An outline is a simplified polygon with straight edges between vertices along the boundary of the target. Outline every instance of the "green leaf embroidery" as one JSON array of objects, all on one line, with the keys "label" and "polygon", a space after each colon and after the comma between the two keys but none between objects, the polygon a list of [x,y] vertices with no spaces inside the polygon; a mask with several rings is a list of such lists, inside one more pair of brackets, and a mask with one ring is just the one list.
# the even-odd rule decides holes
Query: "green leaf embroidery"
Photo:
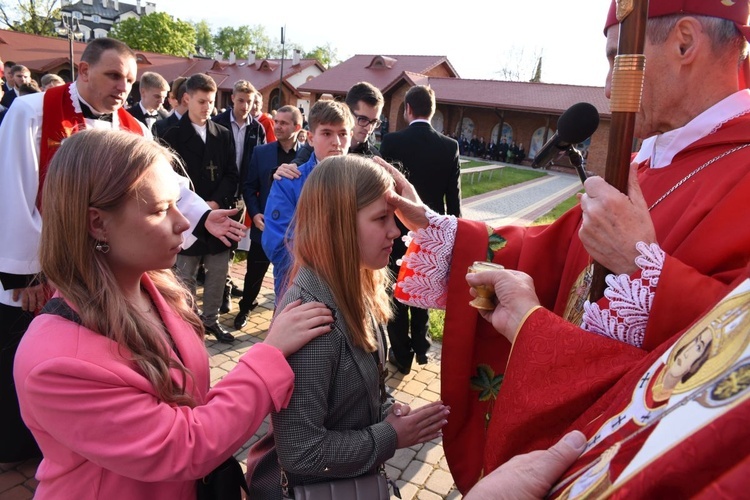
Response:
[{"label": "green leaf embroidery", "polygon": [[507,240],[495,232],[491,227],[487,226],[488,234],[488,240],[487,261],[492,262],[496,253],[507,245]]},{"label": "green leaf embroidery", "polygon": [[503,379],[503,374],[495,375],[493,369],[488,365],[482,364],[477,366],[477,375],[470,379],[471,387],[472,390],[479,392],[479,400],[484,402],[497,399],[498,392]]}]

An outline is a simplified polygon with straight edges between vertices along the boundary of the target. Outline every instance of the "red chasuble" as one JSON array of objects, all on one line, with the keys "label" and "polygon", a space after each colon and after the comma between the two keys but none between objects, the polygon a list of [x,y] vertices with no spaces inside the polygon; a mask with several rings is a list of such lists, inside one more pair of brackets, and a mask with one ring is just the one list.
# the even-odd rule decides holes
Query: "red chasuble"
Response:
[{"label": "red chasuble", "polygon": [[[658,347],[672,334],[685,328],[703,312],[744,269],[750,257],[750,225],[744,221],[750,194],[750,147],[737,150],[693,173],[705,164],[736,147],[746,144],[750,135],[750,114],[728,121],[719,129],[681,151],[669,166],[659,169],[639,168],[639,179],[646,202],[650,207],[684,179],[683,183],[650,210],[658,241],[666,257],[647,324],[643,346],[647,351]],[[487,260],[490,238],[485,224],[459,220],[449,279],[441,374],[442,398],[453,410],[444,432],[444,443],[447,459],[458,488],[465,492],[481,477],[485,444],[490,451],[498,445],[492,440],[504,433],[495,415],[511,415],[518,411],[516,401],[496,400],[511,347],[468,304],[471,299],[465,279],[466,270],[475,260]],[[526,272],[534,278],[537,293],[543,306],[562,317],[578,279],[591,261],[577,235],[581,220],[581,207],[574,207],[553,225],[541,227],[505,227],[494,230],[495,249],[499,237],[507,241],[503,248],[490,254],[494,262]],[[586,350],[586,346],[572,343],[567,351],[570,356]],[[577,369],[596,379],[597,368],[576,365]],[[534,386],[529,386],[525,398],[536,398]],[[604,297],[598,303],[602,309],[609,307]],[[545,357],[545,347],[540,346],[538,356]],[[566,398],[564,385],[557,397]]]},{"label": "red chasuble", "polygon": [[667,491],[669,497],[744,498],[750,471],[750,427],[746,424],[750,415],[750,282],[747,271],[733,290],[685,332],[681,332],[650,353],[578,329],[543,308],[533,313],[520,330],[508,366],[508,374],[497,405],[513,405],[519,411],[496,416],[504,431],[489,435],[492,445],[487,454],[487,468],[494,468],[517,454],[548,447],[573,428],[583,431],[588,441],[586,449],[553,490],[552,498],[597,498],[607,495],[617,498],[662,498]]},{"label": "red chasuble", "polygon": [[[44,96],[42,128],[39,157],[39,186],[36,203],[41,213],[41,201],[44,182],[49,164],[52,158],[64,139],[85,128],[85,120],[82,114],[76,112],[70,97],[69,89],[70,84],[51,88],[46,91]],[[138,121],[123,108],[117,110],[120,129],[127,130],[142,135],[143,131]]]}]

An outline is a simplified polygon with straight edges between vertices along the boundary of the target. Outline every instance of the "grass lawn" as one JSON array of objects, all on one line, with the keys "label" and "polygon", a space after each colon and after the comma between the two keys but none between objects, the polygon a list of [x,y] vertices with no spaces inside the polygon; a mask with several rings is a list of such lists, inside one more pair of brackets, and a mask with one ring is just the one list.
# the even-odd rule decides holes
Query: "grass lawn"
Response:
[{"label": "grass lawn", "polygon": [[461,169],[477,167],[478,166],[483,166],[488,164],[487,162],[476,160],[468,160],[461,163],[460,166]]},{"label": "grass lawn", "polygon": [[[573,196],[563,201],[551,210],[534,221],[532,225],[540,225],[549,224],[557,220],[560,216],[578,203],[577,195],[573,195]],[[583,193],[581,189],[580,193]]]},{"label": "grass lawn", "polygon": [[[482,173],[482,180],[473,183],[472,185],[469,181],[470,177],[465,174],[462,179],[462,198],[466,198],[488,192],[497,190],[534,179],[548,175],[546,172],[528,170],[511,167],[505,167],[493,172],[486,172]],[[487,163],[480,163],[472,166],[481,166]],[[490,180],[490,173],[493,174]]]}]

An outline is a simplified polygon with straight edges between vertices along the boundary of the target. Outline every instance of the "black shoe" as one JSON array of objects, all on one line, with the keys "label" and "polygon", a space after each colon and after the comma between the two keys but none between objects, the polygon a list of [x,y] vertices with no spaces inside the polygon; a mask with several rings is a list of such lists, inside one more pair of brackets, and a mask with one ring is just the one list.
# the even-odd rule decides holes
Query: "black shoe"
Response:
[{"label": "black shoe", "polygon": [[398,361],[392,348],[389,348],[388,357],[388,361],[392,364],[397,368],[399,372],[405,375],[410,373],[410,367],[405,366]]},{"label": "black shoe", "polygon": [[219,309],[220,313],[228,313],[232,310],[232,306],[231,295],[229,286],[225,286],[221,305]]},{"label": "black shoe", "polygon": [[416,360],[419,365],[424,365],[428,363],[428,358],[426,353],[422,353],[422,354],[417,353],[416,356]]},{"label": "black shoe", "polygon": [[230,286],[230,293],[232,297],[242,298],[243,294],[243,289],[242,289],[238,287],[232,282],[229,286]]},{"label": "black shoe", "polygon": [[243,311],[241,308],[234,320],[234,327],[236,330],[240,330],[246,326],[248,317],[249,315],[249,311]]},{"label": "black shoe", "polygon": [[231,343],[235,340],[234,336],[229,333],[221,324],[217,322],[216,324],[209,326],[205,326],[206,332],[211,334],[216,337],[218,342],[227,343]]},{"label": "black shoe", "polygon": [[236,330],[240,330],[246,326],[248,317],[250,312],[255,309],[259,305],[258,301],[254,301],[251,305],[249,309],[245,310],[242,305],[242,301],[240,301],[240,309],[234,321],[234,326]]}]

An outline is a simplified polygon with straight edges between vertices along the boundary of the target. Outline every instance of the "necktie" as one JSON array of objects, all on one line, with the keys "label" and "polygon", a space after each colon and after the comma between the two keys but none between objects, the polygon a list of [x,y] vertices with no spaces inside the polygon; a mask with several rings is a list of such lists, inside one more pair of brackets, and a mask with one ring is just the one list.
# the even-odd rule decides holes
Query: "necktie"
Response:
[{"label": "necktie", "polygon": [[81,107],[83,116],[86,118],[106,121],[112,123],[112,113],[107,113],[96,115],[91,108],[84,103],[79,100]]}]

